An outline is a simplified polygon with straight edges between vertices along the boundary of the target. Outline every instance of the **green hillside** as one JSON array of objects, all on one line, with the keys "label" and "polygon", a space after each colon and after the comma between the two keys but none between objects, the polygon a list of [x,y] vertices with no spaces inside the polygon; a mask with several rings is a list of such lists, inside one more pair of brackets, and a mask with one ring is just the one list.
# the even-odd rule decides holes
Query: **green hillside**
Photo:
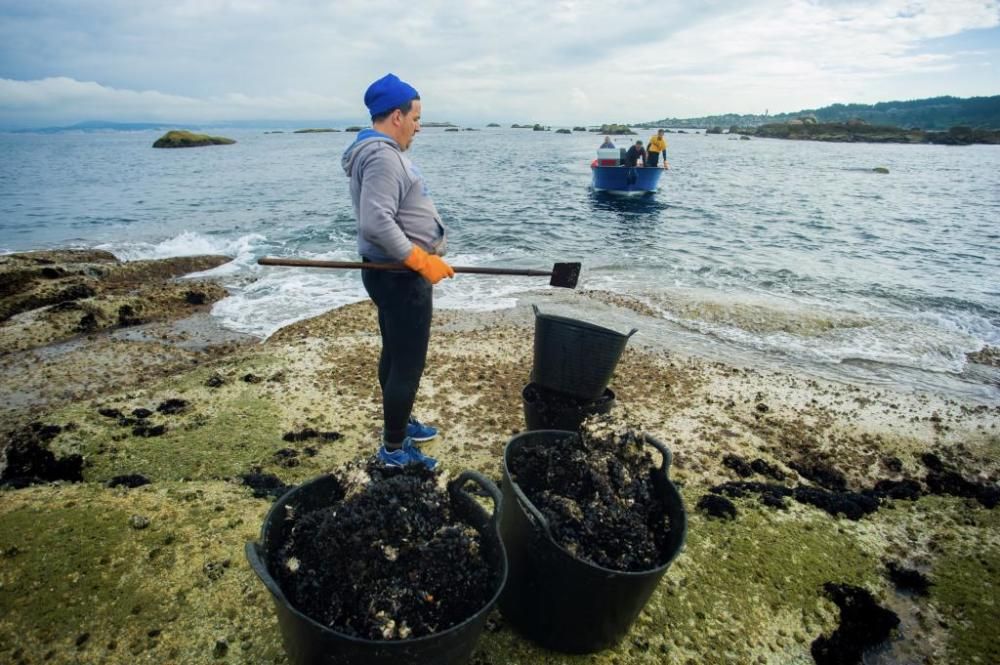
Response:
[{"label": "green hillside", "polygon": [[695,118],[667,118],[633,125],[640,127],[729,127],[735,125],[741,127],[756,127],[767,124],[785,122],[802,117],[811,117],[820,123],[842,123],[852,120],[859,119],[873,125],[879,125],[932,130],[945,130],[955,126],[961,126],[983,129],[1000,129],[1000,95],[986,97],[961,98],[946,96],[915,100],[880,102],[872,105],[860,104],[836,104],[817,109],[807,109],[794,112],[769,115],[757,114],[728,114]]}]

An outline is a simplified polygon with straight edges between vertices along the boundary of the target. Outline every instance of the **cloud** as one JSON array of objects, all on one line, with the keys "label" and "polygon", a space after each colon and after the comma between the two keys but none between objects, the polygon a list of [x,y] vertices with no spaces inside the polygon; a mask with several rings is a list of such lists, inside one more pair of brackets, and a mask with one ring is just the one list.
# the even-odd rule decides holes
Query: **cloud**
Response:
[{"label": "cloud", "polygon": [[368,82],[391,70],[421,90],[426,119],[457,121],[536,121],[548,124],[577,124],[690,116],[732,111],[796,110],[838,101],[853,102],[944,94],[996,94],[998,48],[963,49],[951,38],[975,31],[1000,31],[1000,0],[753,0],[676,5],[648,0],[563,0],[549,4],[526,0],[410,3],[393,0],[155,0],[138,5],[124,0],[52,0],[34,3],[0,0],[0,122],[42,124],[93,119],[199,121],[282,118],[363,118],[361,98]]},{"label": "cloud", "polygon": [[353,111],[353,105],[338,99],[301,91],[290,91],[280,96],[255,97],[237,93],[201,98],[172,95],[152,90],[144,91],[122,90],[63,77],[55,77],[34,81],[0,80],[0,119],[11,121],[17,118],[30,117],[44,124],[63,121],[67,118],[125,121],[131,120],[194,123],[242,120],[277,119],[311,119],[343,116]]}]

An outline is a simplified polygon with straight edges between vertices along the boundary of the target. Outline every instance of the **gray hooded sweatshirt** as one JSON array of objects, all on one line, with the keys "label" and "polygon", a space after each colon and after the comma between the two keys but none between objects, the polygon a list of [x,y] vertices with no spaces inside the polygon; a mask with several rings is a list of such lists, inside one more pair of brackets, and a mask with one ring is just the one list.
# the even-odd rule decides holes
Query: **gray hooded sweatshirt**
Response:
[{"label": "gray hooded sweatshirt", "polygon": [[350,190],[355,216],[358,222],[358,251],[364,257],[376,262],[394,262],[404,260],[411,252],[414,243],[431,254],[444,255],[446,247],[446,229],[433,202],[420,172],[393,139],[373,129],[364,129],[345,151],[342,158],[342,165],[346,174],[350,179]]}]

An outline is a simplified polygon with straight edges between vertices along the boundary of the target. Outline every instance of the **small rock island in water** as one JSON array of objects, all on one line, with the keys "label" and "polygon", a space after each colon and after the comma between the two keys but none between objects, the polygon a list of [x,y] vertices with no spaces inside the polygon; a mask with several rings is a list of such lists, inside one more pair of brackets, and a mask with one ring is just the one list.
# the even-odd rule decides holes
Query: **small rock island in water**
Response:
[{"label": "small rock island in water", "polygon": [[179,148],[196,147],[212,145],[225,145],[237,143],[235,140],[224,137],[219,137],[193,133],[185,130],[171,130],[155,141],[153,145],[154,148]]}]

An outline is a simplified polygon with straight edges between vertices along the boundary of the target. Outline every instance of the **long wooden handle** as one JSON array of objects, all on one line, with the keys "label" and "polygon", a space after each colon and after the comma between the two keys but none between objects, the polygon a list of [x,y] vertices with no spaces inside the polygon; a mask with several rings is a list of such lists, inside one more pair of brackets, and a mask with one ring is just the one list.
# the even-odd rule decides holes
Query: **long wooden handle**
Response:
[{"label": "long wooden handle", "polygon": [[[350,269],[387,270],[409,270],[403,263],[397,263],[352,262],[266,257],[262,257],[256,262],[262,265]],[[495,275],[546,276],[552,276],[552,271],[529,269],[482,267],[452,266],[456,273],[490,274]]]}]

